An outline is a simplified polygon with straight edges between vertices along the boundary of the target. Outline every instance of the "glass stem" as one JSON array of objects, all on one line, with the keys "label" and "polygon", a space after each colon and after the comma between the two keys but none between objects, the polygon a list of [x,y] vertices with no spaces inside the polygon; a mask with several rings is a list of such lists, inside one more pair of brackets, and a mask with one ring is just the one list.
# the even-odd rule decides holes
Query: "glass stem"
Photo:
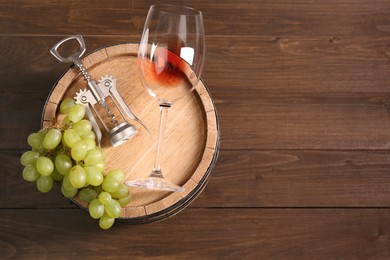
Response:
[{"label": "glass stem", "polygon": [[164,135],[166,126],[168,111],[171,106],[171,104],[167,103],[160,103],[160,121],[158,137],[157,142],[157,147],[156,156],[151,177],[156,177],[163,178],[161,167],[161,160],[163,148],[164,140]]}]

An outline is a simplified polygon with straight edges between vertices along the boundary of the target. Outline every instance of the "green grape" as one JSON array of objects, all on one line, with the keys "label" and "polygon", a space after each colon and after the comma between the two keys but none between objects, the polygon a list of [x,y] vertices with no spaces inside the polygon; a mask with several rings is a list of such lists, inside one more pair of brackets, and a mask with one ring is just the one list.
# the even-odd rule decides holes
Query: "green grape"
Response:
[{"label": "green grape", "polygon": [[95,165],[104,160],[104,155],[102,151],[102,150],[97,147],[96,148],[89,151],[87,153],[85,156],[84,161],[85,165],[90,166]]},{"label": "green grape", "polygon": [[87,143],[82,140],[76,142],[71,149],[71,155],[74,160],[79,161],[83,160],[86,155],[88,151],[88,147]]},{"label": "green grape", "polygon": [[132,198],[130,192],[126,197],[120,198],[118,200],[119,204],[123,207],[130,203]]},{"label": "green grape", "polygon": [[87,135],[84,136],[84,138],[89,138],[95,140],[96,138],[96,133],[95,135],[94,131],[90,131]]},{"label": "green grape", "polygon": [[89,208],[88,206],[90,216],[95,219],[98,219],[102,217],[104,213],[104,205],[100,203],[101,202],[97,199],[93,199],[89,204]]},{"label": "green grape", "polygon": [[29,135],[27,139],[28,144],[33,148],[40,150],[43,149],[43,143],[44,135],[40,133],[33,133]]},{"label": "green grape", "polygon": [[36,162],[36,161],[39,157],[39,153],[35,151],[25,151],[20,158],[20,161],[23,166],[26,166],[32,163]]},{"label": "green grape", "polygon": [[48,192],[52,189],[53,185],[53,178],[50,176],[40,176],[37,180],[36,185],[37,183],[37,188],[40,192],[44,193]]},{"label": "green grape", "polygon": [[102,149],[104,148],[102,148],[98,146],[97,145],[96,149],[100,150],[102,156],[102,160],[106,159],[105,158],[105,151]]},{"label": "green grape", "polygon": [[47,134],[49,130],[48,128],[44,128],[38,131],[38,133],[44,137],[45,137],[46,133]]},{"label": "green grape", "polygon": [[105,178],[102,184],[102,189],[105,191],[112,193],[112,192],[116,192],[119,188],[120,184],[117,180],[111,179],[109,179]]},{"label": "green grape", "polygon": [[78,189],[72,187],[70,188],[65,187],[65,186],[63,183],[61,186],[61,193],[62,193],[64,197],[68,198],[72,198],[73,197],[77,194],[78,190]]},{"label": "green grape", "polygon": [[54,165],[52,161],[47,157],[43,156],[41,156],[37,159],[36,163],[36,167],[39,173],[44,176],[48,176],[48,175],[52,174],[52,173],[54,169]]},{"label": "green grape", "polygon": [[83,105],[79,104],[75,104],[70,110],[68,114],[68,119],[74,123],[75,123],[79,121],[84,117],[85,113],[85,107]]},{"label": "green grape", "polygon": [[100,172],[103,173],[105,168],[105,164],[104,161],[102,161],[98,163],[93,166]]},{"label": "green grape", "polygon": [[[53,186],[53,179],[61,182],[61,193],[68,198],[73,198],[78,194],[80,200],[89,203],[89,212],[92,218],[99,219],[99,226],[103,229],[109,229],[114,223],[116,218],[120,217],[122,213],[122,205],[125,206],[132,200],[127,186],[122,183],[125,175],[122,171],[114,170],[110,172],[104,178],[105,156],[103,149],[96,146],[96,135],[92,129],[91,122],[83,118],[85,114],[85,107],[79,104],[75,104],[73,99],[67,98],[60,104],[60,112],[66,114],[61,123],[66,130],[62,132],[61,130],[54,128],[41,130],[37,133],[31,133],[27,139],[28,144],[32,147],[32,151],[28,151],[22,154],[20,158],[20,163],[25,167],[22,174],[24,179],[31,182],[36,181],[37,189],[42,192],[47,192],[51,190]],[[62,141],[63,145],[59,146]],[[53,162],[50,158],[54,158]]]},{"label": "green grape", "polygon": [[123,198],[127,196],[128,196],[129,192],[128,186],[124,185],[126,184],[121,183],[119,186],[118,190],[115,192],[111,193],[112,197],[118,199]]},{"label": "green grape", "polygon": [[86,183],[86,178],[87,180],[86,174],[82,166],[77,165],[71,168],[69,175],[70,182],[74,188],[82,188]]},{"label": "green grape", "polygon": [[95,149],[96,145],[95,140],[94,140],[90,138],[86,138],[82,139],[84,142],[86,142],[86,143],[88,147],[88,151]]},{"label": "green grape", "polygon": [[124,179],[124,173],[122,171],[118,170],[114,170],[110,171],[107,175],[106,178],[113,179],[119,182],[122,182]]},{"label": "green grape", "polygon": [[36,168],[34,164],[29,164],[24,168],[22,173],[23,179],[27,181],[32,182],[36,181],[40,175]]},{"label": "green grape", "polygon": [[52,150],[58,146],[58,145],[61,141],[61,136],[62,138],[61,132],[60,130],[53,128],[54,129],[50,129],[46,135],[43,140],[43,147],[48,150]]},{"label": "green grape", "polygon": [[64,144],[69,147],[72,148],[75,143],[81,140],[80,136],[79,136],[75,130],[71,129],[68,129],[64,131],[63,138]]},{"label": "green grape", "polygon": [[90,188],[84,188],[80,190],[79,195],[80,200],[86,202],[90,202],[97,197],[97,192],[94,190]]},{"label": "green grape", "polygon": [[68,116],[67,116],[65,117],[64,117],[61,123],[61,126],[67,128],[71,123]]},{"label": "green grape", "polygon": [[73,129],[82,137],[83,137],[87,136],[92,129],[92,125],[90,121],[85,119],[83,119],[77,122],[78,123],[73,124]]},{"label": "green grape", "polygon": [[58,171],[60,173],[64,175],[68,173],[73,166],[72,162],[70,158],[67,154],[63,153],[60,153],[59,155],[58,153],[55,159],[55,167]]},{"label": "green grape", "polygon": [[87,175],[87,183],[91,184],[89,185],[97,186],[101,185],[103,181],[103,175],[96,167],[92,166],[85,166],[84,169]]},{"label": "green grape", "polygon": [[110,194],[111,193],[105,192],[101,192],[98,197],[99,201],[104,205],[106,205],[112,198]]},{"label": "green grape", "polygon": [[99,226],[103,229],[108,229],[114,224],[115,220],[116,219],[109,216],[109,215],[105,213],[100,219],[99,222]]},{"label": "green grape", "polygon": [[[114,199],[112,199],[108,201],[106,205],[105,203],[105,211],[109,216],[113,218],[118,218],[121,214],[122,212],[122,208],[118,201]],[[100,198],[99,199],[100,201]]]},{"label": "green grape", "polygon": [[65,175],[62,182],[62,186],[68,190],[70,190],[75,189],[75,188],[70,181],[70,174],[69,173],[65,174]]},{"label": "green grape", "polygon": [[61,103],[60,108],[60,112],[64,114],[69,114],[69,113],[71,109],[75,104],[75,100],[72,98],[65,98]]},{"label": "green grape", "polygon": [[64,177],[65,176],[58,172],[58,171],[55,167],[51,176],[52,176],[52,177],[55,181],[59,181],[63,180]]},{"label": "green grape", "polygon": [[100,194],[102,191],[101,186],[92,186],[92,188],[98,193],[96,194]]}]

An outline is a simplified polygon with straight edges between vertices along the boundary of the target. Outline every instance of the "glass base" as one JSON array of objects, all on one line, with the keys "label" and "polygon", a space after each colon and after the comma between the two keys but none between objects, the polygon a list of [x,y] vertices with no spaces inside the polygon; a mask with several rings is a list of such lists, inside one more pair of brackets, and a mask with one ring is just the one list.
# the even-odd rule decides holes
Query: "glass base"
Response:
[{"label": "glass base", "polygon": [[167,181],[163,178],[157,177],[147,177],[149,178],[138,180],[127,181],[124,183],[128,186],[146,189],[153,190],[161,190],[166,191],[181,192],[185,190],[184,188],[174,184]]}]

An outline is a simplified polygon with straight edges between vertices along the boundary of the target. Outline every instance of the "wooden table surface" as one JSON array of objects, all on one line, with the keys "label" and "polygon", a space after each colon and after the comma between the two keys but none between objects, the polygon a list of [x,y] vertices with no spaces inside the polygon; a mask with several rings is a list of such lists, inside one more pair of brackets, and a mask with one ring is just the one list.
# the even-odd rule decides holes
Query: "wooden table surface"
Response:
[{"label": "wooden table surface", "polygon": [[123,42],[138,42],[149,5],[159,1],[26,0],[22,1],[0,0],[0,167],[1,171],[0,194],[0,258],[56,259],[60,258],[189,259],[225,258],[232,259],[390,259],[390,1],[386,0],[312,0],[166,1],[171,3],[191,6],[204,11],[207,51],[203,80],[210,90],[219,114],[221,147],[217,165],[205,190],[191,205],[170,219],[161,222],[143,225],[116,224],[109,231],[100,230],[96,221],[62,197],[57,187],[48,194],[39,194],[35,186],[22,180],[19,157],[28,147],[26,140],[28,134],[39,129],[42,110],[51,87],[69,66],[58,62],[48,53],[51,46],[68,35],[79,33],[85,37],[88,51]]}]

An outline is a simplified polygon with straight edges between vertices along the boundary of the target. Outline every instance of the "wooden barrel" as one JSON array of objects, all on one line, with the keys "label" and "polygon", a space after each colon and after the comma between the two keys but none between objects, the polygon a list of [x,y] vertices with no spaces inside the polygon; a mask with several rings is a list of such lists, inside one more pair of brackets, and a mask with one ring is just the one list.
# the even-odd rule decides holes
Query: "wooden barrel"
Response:
[{"label": "wooden barrel", "polygon": [[[135,188],[129,188],[133,199],[124,209],[120,219],[134,224],[151,222],[165,219],[181,211],[193,201],[205,187],[209,179],[217,158],[219,147],[219,134],[217,113],[209,92],[201,80],[193,92],[175,103],[169,111],[162,162],[162,168],[166,179],[185,188],[184,192],[171,192],[146,190]],[[126,143],[116,147],[109,145],[106,129],[101,129],[103,136],[102,147],[105,151],[106,172],[116,168],[124,171],[126,175],[126,180],[142,179],[148,176],[152,168],[156,149],[155,145],[159,126],[159,112],[158,103],[150,96],[142,85],[137,73],[137,44],[122,44],[100,49],[84,57],[82,61],[93,79],[98,79],[106,75],[110,75],[116,79],[117,89],[136,116],[140,118],[150,131],[151,135],[138,123],[129,119],[130,123],[136,126],[138,133]],[[57,117],[59,104],[64,97],[74,97],[79,90],[87,88],[86,83],[78,68],[71,66],[54,86],[46,102],[42,116],[42,126],[46,127]],[[85,205],[76,199],[71,200],[84,209]]]}]

